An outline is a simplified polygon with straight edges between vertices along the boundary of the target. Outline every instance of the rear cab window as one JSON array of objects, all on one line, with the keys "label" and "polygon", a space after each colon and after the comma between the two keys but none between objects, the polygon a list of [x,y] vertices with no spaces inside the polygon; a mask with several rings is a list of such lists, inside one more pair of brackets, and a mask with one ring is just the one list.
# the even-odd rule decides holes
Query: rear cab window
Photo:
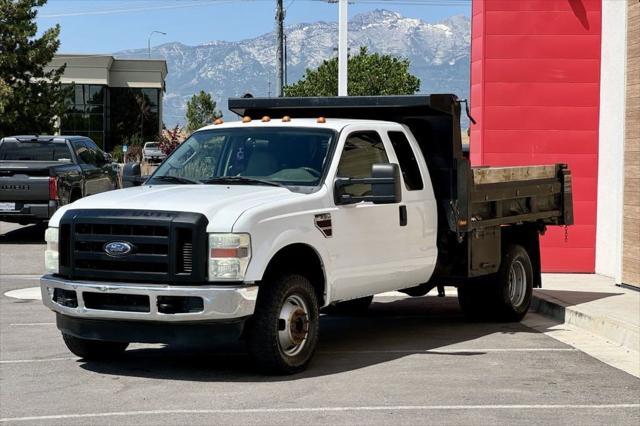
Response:
[{"label": "rear cab window", "polygon": [[389,138],[397,157],[405,185],[407,191],[422,190],[424,186],[421,173],[419,167],[414,151],[404,132],[400,131],[388,131],[387,134]]},{"label": "rear cab window", "polygon": [[70,150],[65,142],[33,141],[26,141],[4,140],[0,145],[0,161],[37,161],[50,162],[54,161],[65,162],[72,162],[72,155]]}]

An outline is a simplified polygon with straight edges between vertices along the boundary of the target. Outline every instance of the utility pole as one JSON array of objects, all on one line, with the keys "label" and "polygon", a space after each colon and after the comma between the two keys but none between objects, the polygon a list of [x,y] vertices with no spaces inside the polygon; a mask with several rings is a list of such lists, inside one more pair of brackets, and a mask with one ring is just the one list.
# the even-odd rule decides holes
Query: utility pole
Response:
[{"label": "utility pole", "polygon": [[286,32],[283,36],[284,43],[283,47],[284,53],[283,68],[284,72],[283,70],[284,75],[283,76],[284,86],[288,86],[288,54],[287,43],[287,39]]},{"label": "utility pole", "polygon": [[276,13],[276,33],[277,37],[276,44],[276,97],[283,97],[283,83],[284,79],[283,66],[283,53],[284,21],[285,13],[283,9],[283,0],[277,0]]},{"label": "utility pole", "polygon": [[339,0],[339,8],[338,25],[339,29],[338,52],[338,96],[348,96],[347,84],[348,78],[347,72],[348,56],[348,0]]}]

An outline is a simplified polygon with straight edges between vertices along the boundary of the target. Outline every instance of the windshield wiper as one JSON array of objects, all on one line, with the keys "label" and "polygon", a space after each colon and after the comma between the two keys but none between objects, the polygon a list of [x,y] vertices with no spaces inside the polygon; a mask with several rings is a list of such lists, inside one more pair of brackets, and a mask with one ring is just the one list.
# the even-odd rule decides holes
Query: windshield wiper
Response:
[{"label": "windshield wiper", "polygon": [[275,186],[280,187],[284,186],[275,182],[253,178],[246,177],[240,176],[222,176],[220,177],[215,177],[204,179],[199,182],[206,184],[249,184]]},{"label": "windshield wiper", "polygon": [[201,183],[187,178],[176,176],[167,175],[163,175],[161,176],[156,176],[151,179],[153,180],[157,180],[169,182],[173,183],[186,184],[199,184]]}]

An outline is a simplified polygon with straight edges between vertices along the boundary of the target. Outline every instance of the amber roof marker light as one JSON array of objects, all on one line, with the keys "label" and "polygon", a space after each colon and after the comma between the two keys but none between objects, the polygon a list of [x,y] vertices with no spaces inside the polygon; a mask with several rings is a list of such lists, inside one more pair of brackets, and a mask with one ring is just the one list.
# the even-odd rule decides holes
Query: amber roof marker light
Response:
[{"label": "amber roof marker light", "polygon": [[248,123],[252,121],[251,117],[249,116],[244,116],[242,120],[243,123]]},{"label": "amber roof marker light", "polygon": [[282,122],[289,122],[291,121],[291,117],[287,115],[286,115],[282,117]]},{"label": "amber roof marker light", "polygon": [[262,117],[261,121],[263,122],[267,122],[271,121],[271,118],[270,117],[265,115],[265,116]]},{"label": "amber roof marker light", "polygon": [[324,117],[318,117],[316,121],[318,121],[316,122],[322,124],[326,123],[326,118]]},{"label": "amber roof marker light", "polygon": [[213,124],[216,125],[223,124],[224,122],[222,118],[217,118],[214,122]]}]

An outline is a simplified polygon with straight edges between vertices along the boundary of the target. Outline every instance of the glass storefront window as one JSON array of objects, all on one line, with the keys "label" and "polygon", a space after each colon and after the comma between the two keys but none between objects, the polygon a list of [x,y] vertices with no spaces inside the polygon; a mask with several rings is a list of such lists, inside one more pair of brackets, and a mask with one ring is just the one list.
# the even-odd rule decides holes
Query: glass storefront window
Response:
[{"label": "glass storefront window", "polygon": [[88,136],[102,148],[108,150],[134,136],[141,136],[144,141],[152,141],[157,139],[161,124],[159,113],[160,109],[159,104],[161,97],[160,89],[144,88],[110,88],[100,85],[75,84],[77,85],[66,85],[70,90],[66,101],[67,107],[67,112],[61,119],[61,133],[68,135],[79,135]]}]

